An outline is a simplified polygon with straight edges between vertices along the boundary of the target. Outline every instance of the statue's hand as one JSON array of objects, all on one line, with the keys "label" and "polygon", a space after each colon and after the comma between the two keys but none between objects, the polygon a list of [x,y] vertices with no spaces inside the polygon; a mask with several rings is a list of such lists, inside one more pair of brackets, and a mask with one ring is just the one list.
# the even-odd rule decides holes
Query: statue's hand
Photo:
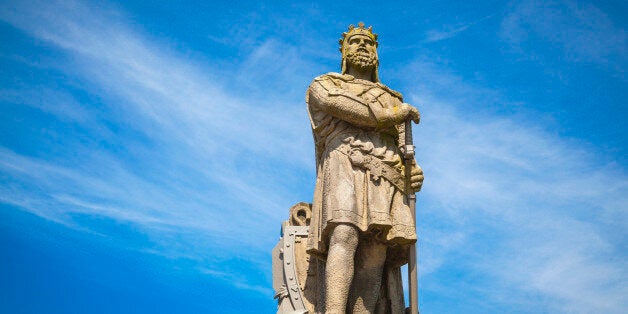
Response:
[{"label": "statue's hand", "polygon": [[418,124],[420,120],[420,114],[417,108],[411,105],[406,103],[402,103],[399,107],[399,108],[396,115],[395,114],[395,119],[397,122],[401,122],[405,121],[409,119],[413,121]]},{"label": "statue's hand", "polygon": [[414,161],[411,172],[410,182],[411,184],[412,191],[416,192],[420,191],[423,183],[424,178],[423,171],[419,165]]}]

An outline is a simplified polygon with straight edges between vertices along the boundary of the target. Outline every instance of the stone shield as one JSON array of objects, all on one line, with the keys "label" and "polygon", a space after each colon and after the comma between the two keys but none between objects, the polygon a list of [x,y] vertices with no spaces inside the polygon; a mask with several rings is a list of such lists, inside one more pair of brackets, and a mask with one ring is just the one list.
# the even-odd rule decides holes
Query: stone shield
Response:
[{"label": "stone shield", "polygon": [[275,291],[275,297],[278,301],[278,313],[314,313],[317,299],[318,269],[320,263],[306,252],[309,220],[311,215],[311,204],[302,202],[290,207],[290,219],[282,223],[281,238],[273,250],[272,254],[273,262],[273,287]]}]

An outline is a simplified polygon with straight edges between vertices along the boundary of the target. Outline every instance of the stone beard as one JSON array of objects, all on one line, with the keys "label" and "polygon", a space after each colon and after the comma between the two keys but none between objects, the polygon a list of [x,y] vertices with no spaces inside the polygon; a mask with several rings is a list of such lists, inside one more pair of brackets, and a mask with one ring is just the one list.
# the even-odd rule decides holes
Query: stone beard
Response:
[{"label": "stone beard", "polygon": [[346,57],[348,62],[354,66],[359,68],[362,70],[370,70],[374,69],[377,63],[377,60],[375,55],[369,53],[365,50],[358,50],[356,51],[352,51],[348,52]]}]

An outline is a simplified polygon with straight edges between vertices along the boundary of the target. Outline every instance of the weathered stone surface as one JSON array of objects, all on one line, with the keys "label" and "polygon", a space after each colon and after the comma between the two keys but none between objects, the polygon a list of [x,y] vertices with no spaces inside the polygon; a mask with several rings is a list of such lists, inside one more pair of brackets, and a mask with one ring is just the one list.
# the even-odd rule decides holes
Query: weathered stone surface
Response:
[{"label": "weathered stone surface", "polygon": [[[406,144],[406,129],[411,125],[405,121],[418,122],[420,117],[417,108],[403,102],[402,95],[379,82],[377,49],[377,35],[361,23],[356,27],[351,26],[340,41],[342,56],[341,73],[329,73],[315,78],[307,91],[306,100],[316,147],[317,180],[312,204],[300,203],[290,208],[291,219],[283,225],[283,236],[273,253],[273,270],[279,306],[278,313],[307,312],[314,313],[404,313],[404,305],[400,266],[408,262],[408,248],[416,242],[413,195],[422,185],[423,175],[412,154],[402,153],[414,149]],[[298,285],[298,291],[290,291]]]}]

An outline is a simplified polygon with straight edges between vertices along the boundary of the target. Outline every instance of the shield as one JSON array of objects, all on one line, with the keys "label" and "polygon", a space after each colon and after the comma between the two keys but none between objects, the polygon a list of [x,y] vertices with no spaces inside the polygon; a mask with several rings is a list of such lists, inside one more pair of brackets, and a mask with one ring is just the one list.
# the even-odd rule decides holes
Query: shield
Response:
[{"label": "shield", "polygon": [[275,297],[278,301],[278,313],[315,313],[317,295],[318,273],[318,261],[306,253],[309,220],[311,215],[311,204],[301,202],[290,207],[290,219],[282,223],[281,238],[272,253],[273,261],[273,287],[275,291]]}]

